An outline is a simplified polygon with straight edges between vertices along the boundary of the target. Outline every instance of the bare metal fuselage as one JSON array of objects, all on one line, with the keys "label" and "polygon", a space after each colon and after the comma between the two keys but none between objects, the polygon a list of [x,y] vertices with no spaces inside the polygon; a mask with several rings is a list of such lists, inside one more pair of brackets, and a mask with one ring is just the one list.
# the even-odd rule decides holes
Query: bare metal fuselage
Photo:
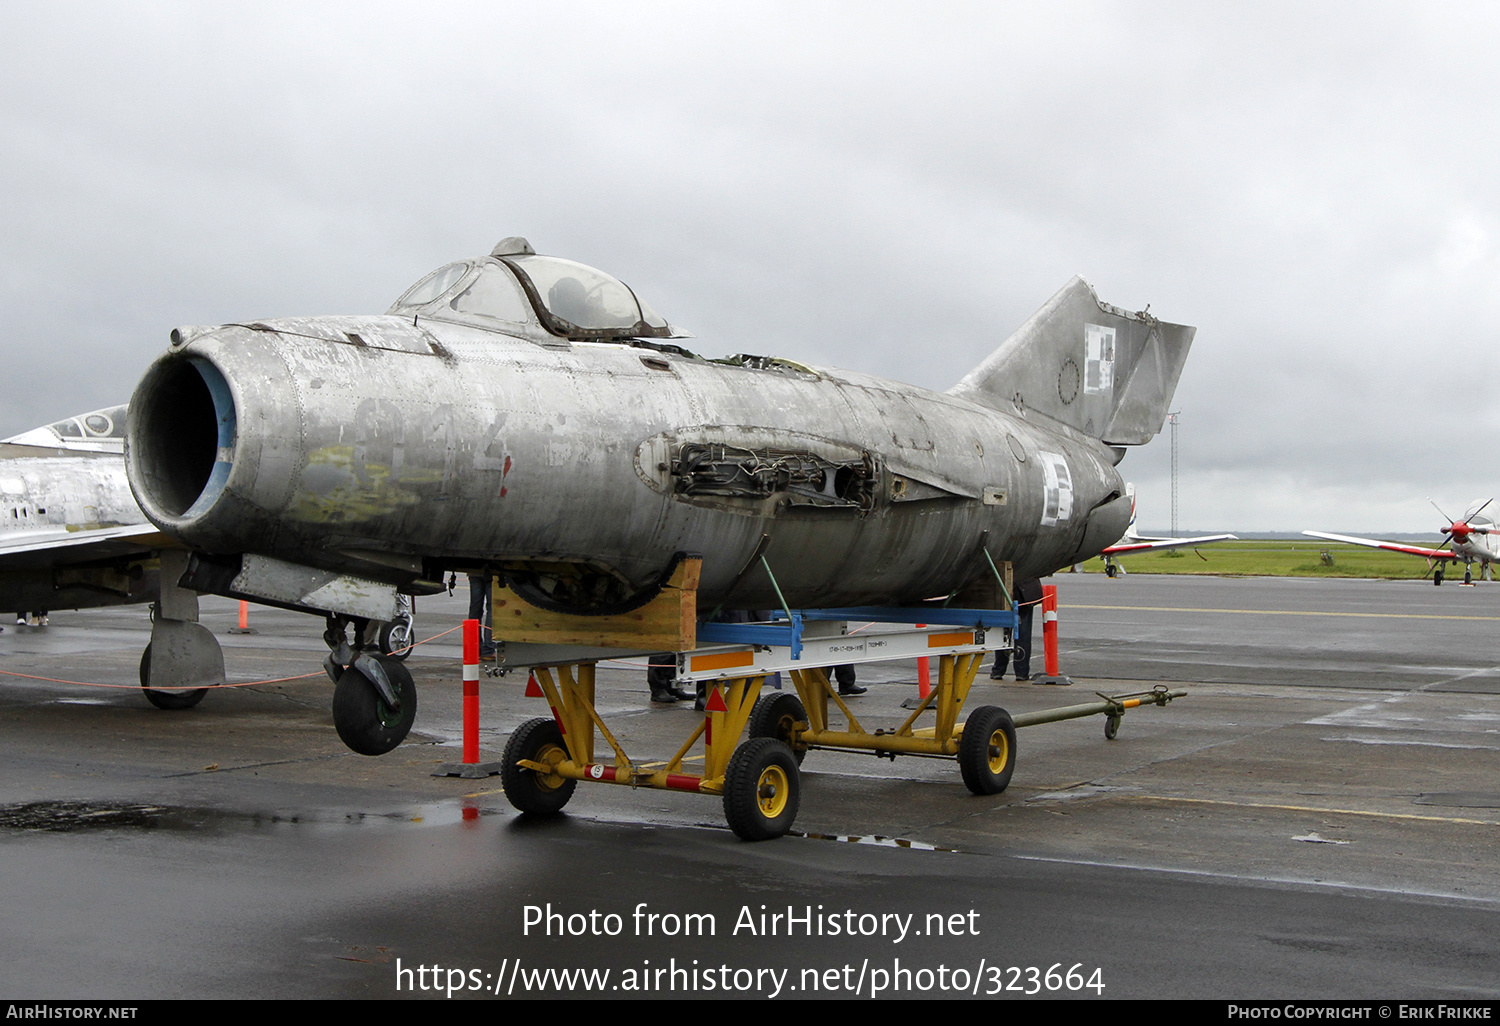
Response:
[{"label": "bare metal fuselage", "polygon": [[993,575],[985,555],[1037,575],[1097,554],[1124,532],[1130,516],[1114,448],[1052,420],[859,374],[773,362],[741,367],[619,343],[544,344],[466,325],[386,315],[277,321],[181,334],[147,374],[132,404],[129,459],[136,495],[153,523],[207,553],[252,553],[407,585],[442,568],[479,567],[564,575],[585,568],[631,592],[649,588],[683,551],[704,556],[700,600],[753,609],[781,604],[755,556],[763,553],[788,603],[801,606],[907,602],[945,594]]}]

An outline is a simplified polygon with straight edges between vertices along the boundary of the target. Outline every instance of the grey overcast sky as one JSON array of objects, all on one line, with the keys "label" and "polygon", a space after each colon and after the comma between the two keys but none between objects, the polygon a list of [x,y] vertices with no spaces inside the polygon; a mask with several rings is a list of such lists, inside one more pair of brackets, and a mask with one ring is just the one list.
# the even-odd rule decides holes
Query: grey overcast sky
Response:
[{"label": "grey overcast sky", "polygon": [[[286,315],[377,312],[433,266],[485,252],[507,234],[615,273],[696,338],[703,353],[769,352],[947,389],[1077,272],[1107,301],[1199,327],[1179,392],[1183,529],[1417,531],[1442,527],[1426,496],[1456,515],[1469,499],[1497,494],[1500,257],[1500,5],[1423,3],[319,3],[85,3],[0,0],[0,435],[125,399],[174,326]],[[1122,464],[1140,491],[1144,526],[1169,522],[1170,448],[1166,432]]]}]

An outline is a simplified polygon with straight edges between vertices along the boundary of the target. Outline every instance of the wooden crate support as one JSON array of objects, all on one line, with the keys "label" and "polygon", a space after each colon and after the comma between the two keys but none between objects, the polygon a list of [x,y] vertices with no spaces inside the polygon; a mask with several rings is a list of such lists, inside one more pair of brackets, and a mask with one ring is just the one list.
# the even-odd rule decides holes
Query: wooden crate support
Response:
[{"label": "wooden crate support", "polygon": [[611,647],[681,652],[696,648],[697,589],[702,559],[684,558],[656,597],[638,609],[625,613],[601,616],[585,616],[547,611],[530,603],[496,579],[492,595],[492,630],[496,642],[504,642]]}]

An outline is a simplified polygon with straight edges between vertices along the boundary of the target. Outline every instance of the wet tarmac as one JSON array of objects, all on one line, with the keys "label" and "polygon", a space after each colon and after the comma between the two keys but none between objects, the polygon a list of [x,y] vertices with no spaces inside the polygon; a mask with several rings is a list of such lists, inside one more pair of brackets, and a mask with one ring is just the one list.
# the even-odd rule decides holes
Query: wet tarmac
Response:
[{"label": "wet tarmac", "polygon": [[[1287,581],[1060,575],[1063,670],[1078,681],[1071,689],[982,682],[970,702],[1030,711],[1169,681],[1188,685],[1188,698],[1127,714],[1117,740],[1105,742],[1099,718],[1022,729],[1013,785],[998,797],[971,797],[948,761],[809,753],[796,836],[745,844],[727,830],[716,798],[582,784],[562,817],[535,823],[513,813],[495,781],[431,776],[458,755],[460,696],[456,634],[419,649],[409,660],[421,694],[416,730],[406,744],[379,759],[350,754],[333,733],[318,620],[254,608],[255,635],[231,635],[236,605],[207,601],[205,620],[224,643],[231,681],[314,676],[213,692],[194,710],[163,713],[140,697],[135,666],[150,629],[140,608],[53,614],[51,626],[0,633],[0,670],[97,686],[6,677],[0,691],[1,992],[9,998],[334,997],[700,996],[957,996],[1493,998],[1500,987],[1500,872],[1493,853],[1500,824],[1500,660],[1490,642],[1500,621],[1500,586],[1434,588],[1421,582]],[[628,750],[667,757],[697,722],[688,706],[650,706],[641,667],[605,664],[599,703]],[[515,725],[546,710],[511,677],[482,681],[483,757],[494,760]],[[875,725],[899,723],[916,668],[893,663],[861,678],[873,687],[855,708]],[[465,604],[445,597],[419,607],[419,637],[456,625]]]}]

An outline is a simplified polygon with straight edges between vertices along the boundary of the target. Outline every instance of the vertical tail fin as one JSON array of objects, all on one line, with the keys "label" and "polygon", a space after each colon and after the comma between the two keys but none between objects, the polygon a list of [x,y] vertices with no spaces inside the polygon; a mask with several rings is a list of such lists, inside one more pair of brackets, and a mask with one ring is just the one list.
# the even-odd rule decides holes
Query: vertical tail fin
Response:
[{"label": "vertical tail fin", "polygon": [[951,394],[998,409],[1014,409],[1044,415],[1113,445],[1145,444],[1161,430],[1195,331],[1193,327],[1163,322],[1143,312],[1134,314],[1100,302],[1090,284],[1076,276],[980,365],[950,390]]}]

